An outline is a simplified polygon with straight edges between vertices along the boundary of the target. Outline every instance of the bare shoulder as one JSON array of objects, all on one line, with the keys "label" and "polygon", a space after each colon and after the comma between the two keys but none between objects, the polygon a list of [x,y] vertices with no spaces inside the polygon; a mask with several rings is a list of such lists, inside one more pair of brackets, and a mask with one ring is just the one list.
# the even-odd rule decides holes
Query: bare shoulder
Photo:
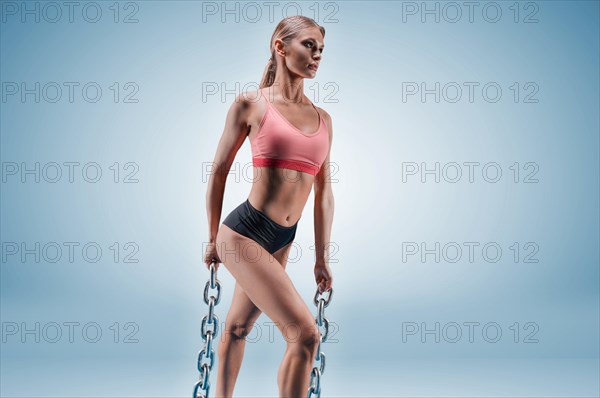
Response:
[{"label": "bare shoulder", "polygon": [[324,119],[324,120],[331,121],[331,117],[328,112],[324,110],[324,109],[320,107],[316,107],[319,112],[320,112]]},{"label": "bare shoulder", "polygon": [[321,115],[325,123],[328,128],[328,130],[332,135],[332,119],[328,112],[323,109],[319,107],[316,107],[319,112]]},{"label": "bare shoulder", "polygon": [[229,113],[234,120],[234,124],[241,124],[245,126],[252,124],[256,114],[260,112],[259,100],[258,95],[261,94],[257,91],[247,91],[241,93],[235,97],[230,106]]},{"label": "bare shoulder", "polygon": [[260,113],[262,109],[262,102],[260,96],[263,95],[260,91],[256,90],[252,91],[245,91],[240,94],[235,100],[240,101],[248,112],[248,114]]},{"label": "bare shoulder", "polygon": [[257,91],[246,91],[237,95],[232,106],[234,105],[244,110],[251,110],[258,101],[258,95],[261,94]]}]

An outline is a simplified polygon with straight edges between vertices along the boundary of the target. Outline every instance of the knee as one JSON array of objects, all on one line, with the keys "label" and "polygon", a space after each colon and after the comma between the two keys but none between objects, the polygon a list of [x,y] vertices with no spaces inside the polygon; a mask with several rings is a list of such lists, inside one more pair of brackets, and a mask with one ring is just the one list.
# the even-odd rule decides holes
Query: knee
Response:
[{"label": "knee", "polygon": [[316,356],[316,352],[320,339],[320,332],[313,319],[308,319],[301,323],[290,323],[283,328],[284,337],[287,342],[289,348],[301,351],[313,358]]},{"label": "knee", "polygon": [[229,341],[233,342],[244,341],[254,327],[254,322],[248,321],[226,321],[225,327],[223,333],[227,338],[224,340],[229,342]]}]

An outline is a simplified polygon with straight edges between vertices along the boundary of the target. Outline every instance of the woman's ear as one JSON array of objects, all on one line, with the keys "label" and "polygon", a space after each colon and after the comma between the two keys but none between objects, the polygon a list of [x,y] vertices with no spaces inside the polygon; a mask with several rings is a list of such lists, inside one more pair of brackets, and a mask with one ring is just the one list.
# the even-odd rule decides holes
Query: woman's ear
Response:
[{"label": "woman's ear", "polygon": [[276,54],[278,54],[284,57],[285,57],[285,45],[281,39],[275,39],[274,43],[274,47]]}]

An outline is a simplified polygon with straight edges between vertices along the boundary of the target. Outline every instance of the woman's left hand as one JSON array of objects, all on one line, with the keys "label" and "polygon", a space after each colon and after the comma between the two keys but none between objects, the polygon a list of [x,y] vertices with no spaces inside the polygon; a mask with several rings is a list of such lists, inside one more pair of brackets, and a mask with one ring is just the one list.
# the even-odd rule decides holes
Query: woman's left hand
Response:
[{"label": "woman's left hand", "polygon": [[329,265],[323,262],[319,262],[315,264],[314,271],[316,281],[318,288],[319,294],[332,288],[333,280],[331,269],[330,270]]}]

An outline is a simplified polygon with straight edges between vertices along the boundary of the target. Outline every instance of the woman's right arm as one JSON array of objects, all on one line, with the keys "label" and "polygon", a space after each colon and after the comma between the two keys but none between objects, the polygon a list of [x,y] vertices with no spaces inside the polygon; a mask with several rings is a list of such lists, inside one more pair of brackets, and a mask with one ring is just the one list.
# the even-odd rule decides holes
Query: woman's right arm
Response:
[{"label": "woman's right arm", "polygon": [[243,95],[238,95],[227,113],[224,130],[218,144],[212,167],[212,172],[209,178],[206,195],[206,204],[209,232],[209,243],[214,243],[219,227],[226,181],[227,176],[237,153],[244,141],[247,135],[249,126],[248,120],[251,107],[251,102],[246,99]]}]

